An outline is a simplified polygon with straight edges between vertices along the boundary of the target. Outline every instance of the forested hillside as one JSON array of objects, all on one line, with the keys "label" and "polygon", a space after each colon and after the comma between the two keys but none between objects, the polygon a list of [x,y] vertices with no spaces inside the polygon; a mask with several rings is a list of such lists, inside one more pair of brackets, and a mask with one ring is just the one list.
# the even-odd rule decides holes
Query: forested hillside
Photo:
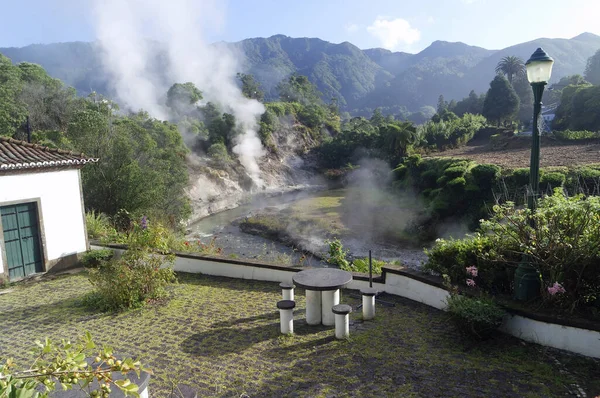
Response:
[{"label": "forested hillside", "polygon": [[[254,75],[265,91],[265,99],[270,100],[277,98],[276,86],[280,81],[294,73],[307,76],[323,94],[323,100],[328,102],[335,97],[341,109],[356,115],[370,115],[375,108],[381,107],[385,113],[399,115],[419,111],[421,107],[435,105],[440,93],[448,100],[465,98],[472,89],[477,93],[484,93],[494,76],[494,66],[505,56],[516,56],[526,60],[537,47],[543,47],[556,61],[554,75],[556,81],[566,75],[583,74],[587,59],[600,48],[600,36],[586,33],[571,39],[540,39],[499,50],[489,50],[464,44],[436,41],[418,54],[412,54],[376,49],[362,50],[348,42],[335,44],[314,38],[294,38],[278,35],[267,38],[253,38],[229,44],[230,48],[245,55],[245,59],[239,64],[240,71]],[[17,63],[25,61],[41,64],[53,76],[76,88],[80,96],[95,91],[111,97],[111,84],[102,66],[102,55],[94,43],[73,42],[42,45],[32,45],[21,48],[0,48],[0,52]],[[160,74],[161,43],[149,43],[154,50],[158,74]]]}]

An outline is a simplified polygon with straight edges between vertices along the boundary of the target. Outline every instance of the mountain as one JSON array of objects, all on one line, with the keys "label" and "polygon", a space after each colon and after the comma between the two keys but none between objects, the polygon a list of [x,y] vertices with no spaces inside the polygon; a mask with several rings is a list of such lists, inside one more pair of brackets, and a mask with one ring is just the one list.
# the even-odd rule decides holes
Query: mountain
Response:
[{"label": "mountain", "polygon": [[[556,39],[542,38],[497,50],[490,50],[461,43],[436,41],[417,54],[391,51],[379,48],[362,50],[348,42],[336,44],[316,38],[293,38],[278,34],[268,38],[253,38],[226,45],[246,55],[240,71],[254,74],[267,93],[267,100],[277,97],[276,86],[280,81],[293,73],[305,74],[323,93],[326,102],[335,96],[343,108],[355,114],[367,114],[377,107],[382,107],[385,113],[396,113],[405,108],[416,110],[425,105],[435,105],[439,95],[443,94],[446,100],[464,98],[471,90],[485,92],[494,76],[494,69],[499,60],[505,56],[514,55],[526,60],[540,46],[556,60],[552,80],[557,81],[563,76],[583,73],[587,59],[600,48],[600,36],[584,33],[571,39]],[[12,59],[15,63],[27,61],[40,64],[53,76],[76,88],[81,95],[94,91],[110,95],[110,77],[103,71],[100,52],[94,43],[73,42],[42,45],[37,44],[19,48],[0,48],[0,52]],[[160,47],[157,43],[156,50],[160,58]]]}]

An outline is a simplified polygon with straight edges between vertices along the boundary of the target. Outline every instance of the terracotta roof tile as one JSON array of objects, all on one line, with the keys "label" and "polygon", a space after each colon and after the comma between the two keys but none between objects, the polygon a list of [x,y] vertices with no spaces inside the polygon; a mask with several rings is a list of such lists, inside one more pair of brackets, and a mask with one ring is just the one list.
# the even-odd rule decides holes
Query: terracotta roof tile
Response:
[{"label": "terracotta roof tile", "polygon": [[27,142],[5,137],[0,137],[0,171],[4,171],[30,169],[40,169],[62,167],[79,167],[91,162],[97,162],[98,159],[87,157],[82,153],[78,154],[74,152],[50,148],[36,144],[27,143]]}]

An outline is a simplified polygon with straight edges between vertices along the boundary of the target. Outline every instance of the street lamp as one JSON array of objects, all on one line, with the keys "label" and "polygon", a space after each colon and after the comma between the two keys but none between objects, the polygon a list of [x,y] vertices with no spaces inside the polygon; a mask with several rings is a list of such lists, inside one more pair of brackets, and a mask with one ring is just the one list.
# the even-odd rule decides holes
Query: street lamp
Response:
[{"label": "street lamp", "polygon": [[[549,56],[545,52],[542,48],[538,48],[526,63],[527,77],[532,87],[534,96],[534,104],[532,138],[532,143],[530,163],[530,171],[527,202],[531,214],[530,221],[530,225],[535,229],[535,222],[533,216],[536,208],[536,204],[539,193],[539,180],[540,132],[538,124],[538,120],[542,105],[542,98],[544,89],[550,79],[554,60]],[[518,300],[529,300],[538,296],[540,287],[538,272],[532,265],[528,255],[525,254],[515,272],[515,298]]]}]

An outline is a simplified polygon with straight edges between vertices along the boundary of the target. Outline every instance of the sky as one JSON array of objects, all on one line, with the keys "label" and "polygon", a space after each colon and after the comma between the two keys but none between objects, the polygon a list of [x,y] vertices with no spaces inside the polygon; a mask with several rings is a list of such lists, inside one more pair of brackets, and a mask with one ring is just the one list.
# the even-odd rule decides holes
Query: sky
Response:
[{"label": "sky", "polygon": [[[293,37],[316,37],[335,43],[348,41],[362,48],[384,47],[393,51],[419,52],[436,40],[457,41],[490,49],[499,49],[541,37],[558,38],[570,38],[586,31],[600,35],[600,23],[596,22],[600,11],[600,0],[345,0],[213,0],[219,12],[207,11],[211,21],[198,17],[206,27],[205,37],[210,41],[236,41],[253,37],[267,37],[278,33]],[[93,3],[102,4],[102,0],[1,0],[0,13],[0,47],[18,47],[30,44],[75,41],[94,41],[96,37]],[[154,32],[146,32],[149,38],[161,40]],[[165,7],[177,0],[165,0]]]}]

